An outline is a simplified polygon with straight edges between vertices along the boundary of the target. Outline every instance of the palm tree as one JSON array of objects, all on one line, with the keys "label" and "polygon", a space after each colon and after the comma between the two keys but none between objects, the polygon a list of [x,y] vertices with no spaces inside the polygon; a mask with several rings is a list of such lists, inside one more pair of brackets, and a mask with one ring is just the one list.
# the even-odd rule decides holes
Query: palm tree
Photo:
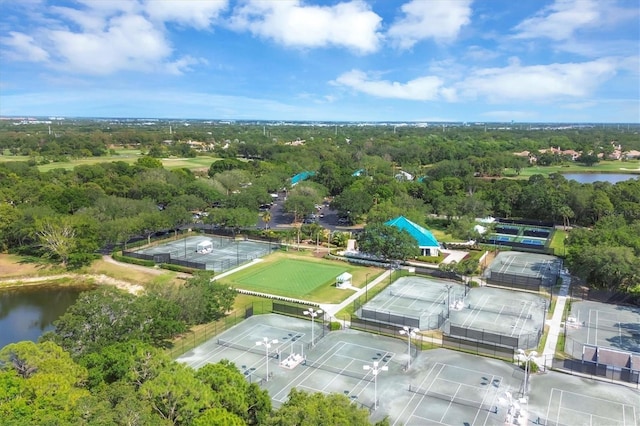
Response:
[{"label": "palm tree", "polygon": [[267,210],[262,213],[261,217],[265,225],[265,229],[267,229],[269,225],[268,225],[271,219],[271,215],[270,211]]}]

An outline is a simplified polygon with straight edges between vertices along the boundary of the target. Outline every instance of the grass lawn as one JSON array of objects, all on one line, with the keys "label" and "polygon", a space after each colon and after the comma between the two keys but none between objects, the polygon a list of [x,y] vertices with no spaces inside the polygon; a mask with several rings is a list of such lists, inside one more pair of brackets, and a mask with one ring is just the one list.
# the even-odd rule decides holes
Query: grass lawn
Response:
[{"label": "grass lawn", "polygon": [[552,173],[640,173],[640,161],[602,161],[592,166],[587,166],[577,163],[571,162],[563,165],[545,166],[535,166],[522,168],[518,176],[513,169],[508,169],[504,172],[506,177],[522,179],[528,179],[530,176],[538,174],[546,176]]},{"label": "grass lawn", "polygon": [[297,259],[282,259],[273,264],[254,267],[234,275],[234,280],[238,287],[245,289],[272,293],[294,297],[304,297],[310,295],[317,287],[334,284],[336,277],[345,271],[345,265],[320,263]]},{"label": "grass lawn", "polygon": [[221,279],[221,282],[232,287],[312,301],[319,303],[338,303],[353,294],[353,290],[335,288],[335,278],[343,272],[349,272],[352,276],[352,286],[360,288],[383,272],[384,269],[352,265],[344,262],[328,260],[314,257],[313,253],[303,252],[278,252],[265,257],[262,262]]},{"label": "grass lawn", "polygon": [[[133,165],[141,155],[140,150],[130,150],[122,149],[116,151],[118,155],[110,155],[99,157],[80,158],[62,162],[53,162],[36,166],[40,171],[44,172],[56,169],[63,169],[70,170],[79,165],[94,165],[100,163],[121,161]],[[191,170],[208,169],[212,163],[220,159],[208,156],[198,156],[193,158],[165,158],[161,159],[163,166],[167,169],[187,168]],[[30,157],[26,156],[19,156],[5,155],[0,157],[0,162],[11,161],[29,161]]]}]

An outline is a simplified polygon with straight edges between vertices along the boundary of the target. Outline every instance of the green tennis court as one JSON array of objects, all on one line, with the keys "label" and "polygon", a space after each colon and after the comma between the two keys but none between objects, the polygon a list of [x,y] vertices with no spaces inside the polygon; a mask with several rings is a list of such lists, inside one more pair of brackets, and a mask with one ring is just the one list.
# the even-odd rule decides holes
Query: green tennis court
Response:
[{"label": "green tennis court", "polygon": [[251,290],[294,297],[300,297],[308,295],[319,287],[334,283],[337,276],[351,268],[345,265],[340,266],[294,259],[281,259],[274,263],[269,263],[264,265],[258,264],[252,267],[234,274],[232,279],[237,286],[247,290]]}]

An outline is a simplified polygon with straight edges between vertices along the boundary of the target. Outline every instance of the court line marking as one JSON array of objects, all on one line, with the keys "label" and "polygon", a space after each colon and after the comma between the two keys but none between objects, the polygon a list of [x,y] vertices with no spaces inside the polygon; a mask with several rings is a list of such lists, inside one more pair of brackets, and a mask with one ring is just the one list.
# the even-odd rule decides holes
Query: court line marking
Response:
[{"label": "court line marking", "polygon": [[[301,338],[308,334],[304,332],[293,332],[293,330],[267,325],[269,324],[254,324],[239,335],[242,338],[233,340],[229,340],[229,342],[239,344],[238,341],[250,334],[256,334],[256,330],[265,328],[285,331],[297,335],[301,335]],[[220,335],[214,336],[202,345],[199,346],[203,346],[212,341],[216,344],[208,351],[208,355],[199,362],[193,365],[194,369],[196,365],[199,367],[206,364],[212,358],[225,350],[226,346],[217,344]],[[281,342],[278,344],[277,348],[280,354],[280,349],[285,346],[290,346],[291,341]],[[247,350],[230,348],[247,353],[254,353]]]},{"label": "court line marking", "polygon": [[[323,352],[313,363],[317,363],[320,362],[320,365],[326,365],[335,355],[344,358],[349,358],[353,360],[352,362],[359,361],[366,363],[369,361],[340,354],[339,351],[345,347],[352,346],[369,349],[378,353],[385,354],[380,357],[383,358],[387,355],[391,355],[389,361],[381,364],[385,365],[388,364],[391,359],[395,356],[395,353],[386,351],[372,347],[352,343],[343,341],[339,341]],[[322,368],[307,367],[297,375],[290,380],[280,391],[272,396],[273,399],[280,402],[284,402],[284,399],[278,399],[277,396],[281,394],[284,390],[291,387],[295,382],[302,383],[307,381],[309,377],[313,376],[316,370],[324,371],[326,373],[334,375],[332,381],[336,379],[338,375],[345,377],[351,377],[330,371],[320,369]],[[350,378],[358,381],[354,387],[354,388],[364,381],[367,376],[372,373],[370,370],[363,374],[363,379]],[[367,384],[366,388],[370,383],[367,379]]]},{"label": "court line marking", "polygon": [[575,396],[582,399],[590,399],[604,402],[616,409],[622,408],[623,422],[623,426],[626,426],[626,422],[624,422],[625,416],[625,410],[628,406],[633,414],[635,421],[635,406],[607,399],[588,395],[556,388],[552,388],[549,398],[549,402],[547,414],[547,418],[549,419],[551,402],[554,400],[553,395],[554,392],[559,392],[560,396],[558,399],[558,412],[556,418],[556,423],[560,424],[560,416],[563,410],[573,411],[587,414],[591,417],[595,416],[614,421],[619,424],[619,420],[609,417],[598,416],[597,414],[590,413],[586,413],[580,410],[562,406],[562,399],[565,394]]},{"label": "court line marking", "polygon": [[[482,390],[484,394],[480,405],[484,405],[487,397],[492,391],[492,387],[483,388],[476,386],[470,385],[440,377],[445,369],[448,368],[465,371],[472,372],[481,377],[490,377],[488,385],[491,386],[497,378],[502,385],[504,379],[502,376],[498,376],[481,371],[437,362],[431,368],[420,383],[418,388],[425,389],[428,393],[434,385],[436,381],[444,381],[457,384],[458,388],[452,398],[455,398],[463,386],[475,387]],[[411,418],[426,419],[422,416],[414,414],[423,403],[425,399],[429,398],[428,395],[413,393],[396,420],[393,424],[395,426],[403,417],[408,408],[414,403],[414,399],[418,399],[418,401],[408,417],[406,422],[410,423]],[[455,401],[451,400],[440,421],[430,418],[426,418],[431,423],[445,424],[442,421]],[[439,366],[441,366],[426,388],[423,386],[433,374],[434,370]],[[472,424],[475,424],[476,420],[483,409],[481,408],[476,408],[476,415]],[[494,405],[498,392],[494,390],[491,405]],[[487,412],[484,424],[486,424],[489,419],[490,412]],[[477,401],[473,401],[466,398],[461,398],[471,402],[477,403]],[[470,410],[475,407],[469,407]]]}]

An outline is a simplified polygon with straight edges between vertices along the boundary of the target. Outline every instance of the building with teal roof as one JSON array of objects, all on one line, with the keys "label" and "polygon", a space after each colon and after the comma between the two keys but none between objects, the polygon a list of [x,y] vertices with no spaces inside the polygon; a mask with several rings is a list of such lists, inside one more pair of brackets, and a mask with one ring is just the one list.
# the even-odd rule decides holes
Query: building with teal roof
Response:
[{"label": "building with teal roof", "polygon": [[307,171],[299,173],[291,178],[291,186],[294,186],[300,182],[305,180],[315,175],[315,172],[311,171]]},{"label": "building with teal roof", "polygon": [[438,256],[440,248],[440,244],[439,243],[431,232],[425,228],[409,220],[403,216],[400,216],[385,223],[385,225],[396,227],[396,228],[407,231],[417,242],[422,256]]}]

